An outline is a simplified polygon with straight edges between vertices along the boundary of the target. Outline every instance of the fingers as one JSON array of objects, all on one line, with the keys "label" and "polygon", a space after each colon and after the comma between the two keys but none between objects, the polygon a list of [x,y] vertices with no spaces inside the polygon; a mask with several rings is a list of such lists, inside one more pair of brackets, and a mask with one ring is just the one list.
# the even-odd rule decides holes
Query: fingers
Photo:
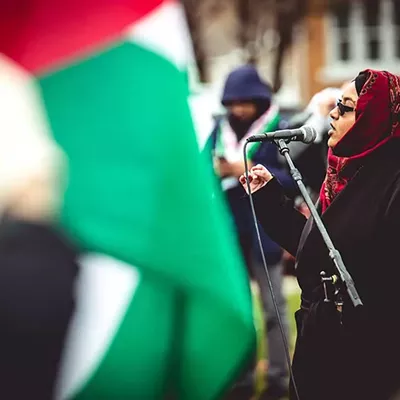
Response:
[{"label": "fingers", "polygon": [[[243,174],[242,174],[239,179],[240,183],[243,185],[247,184],[246,183],[246,176]],[[252,182],[254,178],[252,174],[250,172],[249,175],[249,180],[250,184]]]},{"label": "fingers", "polygon": [[[261,164],[257,164],[250,169],[248,174],[250,183],[254,181],[259,181],[261,177],[261,180],[266,179],[268,180],[271,176],[270,172],[262,165]],[[246,182],[246,175],[242,174],[239,179],[239,181],[243,184],[247,183]]]},{"label": "fingers", "polygon": [[257,164],[257,165],[251,168],[251,174],[256,177],[259,178],[261,178],[268,181],[271,177],[272,176],[270,172],[262,165],[261,164]]},{"label": "fingers", "polygon": [[[259,163],[251,168],[248,175],[249,177],[249,183],[252,184],[252,187],[263,186],[270,180],[273,178],[272,174],[268,171],[269,170]],[[245,174],[242,174],[239,179],[240,182],[245,188],[247,192],[247,187],[246,176]]]},{"label": "fingers", "polygon": [[256,164],[258,165],[253,166],[250,171],[252,172],[255,171],[260,171],[265,170],[266,172],[266,168],[262,165],[260,164]]}]

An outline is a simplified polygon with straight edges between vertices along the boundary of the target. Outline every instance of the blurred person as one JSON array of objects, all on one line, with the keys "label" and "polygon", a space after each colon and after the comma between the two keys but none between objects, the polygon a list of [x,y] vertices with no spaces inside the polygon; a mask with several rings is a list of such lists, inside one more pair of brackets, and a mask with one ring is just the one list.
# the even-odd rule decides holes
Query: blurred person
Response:
[{"label": "blurred person", "polygon": [[[400,224],[400,77],[387,72],[368,69],[362,72],[347,87],[330,116],[332,120],[328,143],[329,148],[327,176],[321,188],[317,209],[353,280],[364,306],[355,308],[344,287],[340,285],[340,299],[332,292],[326,302],[319,272],[324,271],[330,276],[337,273],[320,234],[313,221],[291,207],[284,194],[278,179],[262,165],[254,166],[250,172],[251,188],[261,224],[270,235],[297,259],[297,277],[302,290],[301,308],[296,312],[297,339],[293,363],[294,376],[301,400],[339,399],[388,400],[400,387],[400,372],[397,365],[400,355],[400,325],[398,291],[400,276],[398,249],[398,233]],[[240,180],[246,190],[245,177],[241,176]],[[297,399],[292,390],[291,399]]]},{"label": "blurred person", "polygon": [[343,88],[328,87],[316,93],[315,93],[306,107],[302,112],[294,115],[288,122],[291,127],[299,127],[303,125],[310,125],[316,130],[317,136],[314,143],[318,143],[322,141],[324,136],[325,136],[330,128],[330,122],[329,113],[334,106],[337,100],[342,95]]},{"label": "blurred person", "polygon": [[301,171],[305,183],[310,190],[313,198],[317,198],[319,189],[325,177],[327,152],[328,150],[327,143],[327,135],[330,128],[330,119],[329,114],[336,102],[341,96],[344,89],[349,82],[345,82],[341,87],[328,87],[316,93],[312,98],[303,112],[294,116],[288,123],[291,128],[295,128],[304,125],[312,126],[317,131],[317,136],[315,140],[312,144],[308,145],[298,142],[293,142],[289,144],[291,155],[297,166]]},{"label": "blurred person", "polygon": [[[297,167],[301,172],[303,180],[307,187],[310,195],[314,202],[318,199],[319,190],[325,178],[326,172],[326,164],[328,148],[327,144],[328,134],[331,120],[329,115],[346,86],[350,83],[347,81],[340,87],[328,87],[314,94],[310,101],[303,112],[297,114],[288,121],[288,125],[292,128],[296,128],[305,125],[311,126],[316,130],[317,134],[315,141],[311,144],[304,144],[300,142],[291,142],[289,145],[291,155]],[[295,258],[291,256],[288,252],[285,252],[284,259],[284,270],[286,274],[295,275]],[[296,205],[299,210],[308,217],[309,211],[302,197],[296,198]]]},{"label": "blurred person", "polygon": [[346,81],[341,87],[328,87],[316,93],[312,98],[306,108],[306,112],[310,112],[310,116],[307,119],[304,124],[312,126],[317,132],[315,143],[321,142],[326,137],[330,127],[330,111],[334,108],[337,101],[341,97],[343,92],[350,82]]},{"label": "blurred person", "polygon": [[[280,115],[278,107],[273,101],[271,90],[268,84],[262,81],[257,71],[253,66],[246,65],[233,70],[228,76],[223,90],[222,103],[228,114],[222,118],[217,119],[216,124],[211,136],[215,172],[221,179],[221,184],[227,199],[244,259],[248,268],[250,278],[257,281],[260,287],[265,316],[268,347],[269,351],[268,386],[268,398],[277,399],[287,392],[287,368],[285,358],[285,353],[274,307],[272,303],[260,254],[256,240],[255,230],[250,208],[243,209],[242,204],[243,193],[238,180],[244,168],[243,149],[247,138],[254,134],[277,130],[280,122]],[[268,237],[261,229],[262,241],[275,294],[278,300],[279,310],[285,325],[286,335],[288,328],[286,313],[286,302],[282,292],[282,270],[280,262],[282,255],[282,249]],[[247,149],[249,167],[259,163],[268,166],[291,190],[294,186],[290,177],[280,164],[278,158],[278,152],[274,143],[253,143]],[[246,380],[247,388],[252,385],[252,381]]]},{"label": "blurred person", "polygon": [[2,327],[0,331],[0,366],[1,376],[0,397],[7,400],[36,399],[50,400],[54,397],[55,383],[67,330],[74,308],[74,285],[78,270],[76,249],[53,224],[59,204],[60,181],[64,155],[45,130],[46,124],[36,111],[34,88],[23,80],[16,79],[5,71],[6,67],[3,63],[0,75],[1,94],[0,99],[0,206],[0,318]]},{"label": "blurred person", "polygon": [[[295,128],[304,125],[312,126],[316,130],[317,134],[315,141],[311,144],[304,144],[300,142],[291,142],[289,145],[291,155],[297,167],[301,172],[303,180],[313,201],[317,201],[320,188],[325,178],[326,172],[326,164],[328,148],[327,144],[328,134],[331,120],[329,115],[346,86],[350,82],[346,82],[340,87],[328,87],[314,94],[304,111],[291,118],[288,123],[291,128]],[[284,262],[284,270],[286,274],[295,275],[295,258],[285,251]],[[304,214],[309,215],[309,211],[302,197],[296,198],[296,207]]]}]

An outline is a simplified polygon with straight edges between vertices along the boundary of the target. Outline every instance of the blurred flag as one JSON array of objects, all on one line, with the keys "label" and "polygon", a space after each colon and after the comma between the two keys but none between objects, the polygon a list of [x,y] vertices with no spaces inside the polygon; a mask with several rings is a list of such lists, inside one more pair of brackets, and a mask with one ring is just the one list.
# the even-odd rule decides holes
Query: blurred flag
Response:
[{"label": "blurred flag", "polygon": [[[15,84],[18,110],[11,113],[6,132],[12,136],[14,122],[18,127],[23,146],[25,131],[38,138],[50,131],[67,159],[67,187],[61,203],[59,224],[82,250],[80,279],[77,284],[77,310],[69,333],[56,396],[62,399],[157,399],[168,393],[180,399],[215,399],[232,384],[253,346],[254,332],[250,294],[245,270],[229,226],[227,214],[220,198],[212,198],[213,177],[201,160],[187,100],[188,93],[185,69],[190,51],[182,8],[178,2],[158,0],[75,0],[55,2],[50,0],[16,0],[0,2],[0,51],[6,55],[0,59],[0,71],[9,83]],[[26,154],[34,153],[37,149],[33,146]]]}]

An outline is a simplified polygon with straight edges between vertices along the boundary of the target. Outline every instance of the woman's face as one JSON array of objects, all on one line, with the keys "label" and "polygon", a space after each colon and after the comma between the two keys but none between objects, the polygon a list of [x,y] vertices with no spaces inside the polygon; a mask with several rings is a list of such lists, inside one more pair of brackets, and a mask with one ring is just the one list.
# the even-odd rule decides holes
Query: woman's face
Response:
[{"label": "woman's face", "polygon": [[356,119],[355,114],[355,110],[358,98],[355,83],[351,82],[345,89],[343,92],[342,99],[338,103],[338,104],[329,114],[332,119],[331,128],[328,133],[329,137],[328,144],[329,147],[334,148],[338,142],[342,139],[354,124]]}]

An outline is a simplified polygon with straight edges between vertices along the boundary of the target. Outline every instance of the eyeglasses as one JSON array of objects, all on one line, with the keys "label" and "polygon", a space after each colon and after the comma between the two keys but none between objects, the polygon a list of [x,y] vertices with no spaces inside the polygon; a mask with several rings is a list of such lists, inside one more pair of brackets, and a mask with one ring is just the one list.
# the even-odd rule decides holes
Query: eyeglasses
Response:
[{"label": "eyeglasses", "polygon": [[355,108],[350,107],[343,104],[341,99],[340,98],[337,102],[336,106],[338,107],[339,113],[342,117],[346,112],[351,112],[355,110]]}]

